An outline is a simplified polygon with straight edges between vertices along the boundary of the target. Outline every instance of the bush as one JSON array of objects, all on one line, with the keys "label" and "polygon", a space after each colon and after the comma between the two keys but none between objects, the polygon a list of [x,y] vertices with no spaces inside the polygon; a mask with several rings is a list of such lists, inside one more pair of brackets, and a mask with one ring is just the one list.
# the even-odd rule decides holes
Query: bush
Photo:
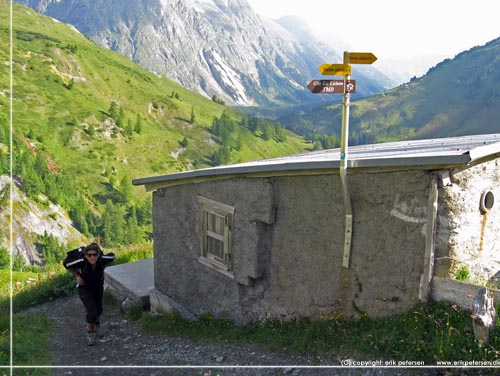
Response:
[{"label": "bush", "polygon": [[462,266],[457,272],[455,278],[459,281],[465,281],[469,280],[470,274],[469,270],[467,266]]},{"label": "bush", "polygon": [[10,267],[10,257],[8,252],[5,248],[1,247],[0,248],[0,269],[9,269]]}]

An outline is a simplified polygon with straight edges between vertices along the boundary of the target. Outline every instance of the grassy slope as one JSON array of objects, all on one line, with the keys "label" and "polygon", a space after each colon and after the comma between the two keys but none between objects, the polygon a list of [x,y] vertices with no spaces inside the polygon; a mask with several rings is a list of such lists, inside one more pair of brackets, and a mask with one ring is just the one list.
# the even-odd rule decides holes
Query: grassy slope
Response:
[{"label": "grassy slope", "polygon": [[[13,4],[13,61],[14,91],[13,120],[14,134],[37,151],[43,150],[52,161],[56,170],[63,170],[75,183],[89,187],[90,192],[99,192],[108,181],[103,175],[104,171],[114,171],[117,179],[141,177],[169,173],[191,167],[193,162],[199,167],[205,167],[208,161],[207,157],[219,148],[218,141],[208,132],[214,116],[219,117],[224,109],[235,119],[240,119],[240,114],[181,87],[175,83],[146,71],[118,54],[101,48],[68,26],[41,15],[27,8]],[[305,151],[304,139],[289,133],[286,143],[278,143],[272,140],[267,141],[255,136],[247,128],[237,127],[230,139],[233,143],[240,138],[242,147],[232,151],[230,163]],[[107,133],[111,127],[104,122],[110,117],[107,112],[112,101],[116,101],[124,110],[125,122],[135,125],[137,116],[141,116],[143,132],[129,137],[116,128]],[[1,17],[0,22],[0,39],[3,45],[8,45],[8,18]],[[188,148],[176,159],[169,154],[179,148],[179,142],[185,137],[189,140]],[[0,86],[8,87],[8,64],[1,64]],[[3,112],[9,108],[8,98],[0,95],[0,105]],[[9,61],[8,49],[1,49],[0,60]],[[8,15],[7,2],[0,2],[0,13]],[[64,146],[62,139],[67,132],[72,134],[71,141]],[[95,135],[89,135],[90,123],[95,127]],[[195,117],[194,125],[189,122],[193,110]]]},{"label": "grassy slope", "polygon": [[[381,94],[368,98],[351,102],[350,127],[353,132],[364,132],[373,134],[378,142],[415,138],[428,138],[500,132],[498,120],[500,116],[500,87],[498,83],[500,79],[500,38],[482,46],[473,48],[458,55],[453,59],[444,61],[433,68],[424,76]],[[320,132],[340,134],[341,118],[341,105],[331,105],[321,106],[299,117],[299,122],[312,124],[316,130]],[[288,116],[281,119],[285,126],[297,121],[295,117]]]}]

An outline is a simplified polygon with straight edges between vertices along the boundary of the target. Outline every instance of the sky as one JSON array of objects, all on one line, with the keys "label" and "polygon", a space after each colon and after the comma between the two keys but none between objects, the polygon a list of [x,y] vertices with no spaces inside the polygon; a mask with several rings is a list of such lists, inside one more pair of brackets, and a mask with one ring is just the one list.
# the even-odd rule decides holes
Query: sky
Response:
[{"label": "sky", "polygon": [[478,45],[482,45],[500,36],[500,0],[477,0],[471,1],[453,0],[284,0],[246,0],[255,12],[262,16],[273,19],[286,15],[295,15],[303,19],[314,30],[321,35],[328,34],[333,40],[340,38],[349,44],[341,47],[345,50],[359,52],[371,52],[379,58],[394,59],[404,59],[424,55],[435,55],[452,58],[457,54]]}]

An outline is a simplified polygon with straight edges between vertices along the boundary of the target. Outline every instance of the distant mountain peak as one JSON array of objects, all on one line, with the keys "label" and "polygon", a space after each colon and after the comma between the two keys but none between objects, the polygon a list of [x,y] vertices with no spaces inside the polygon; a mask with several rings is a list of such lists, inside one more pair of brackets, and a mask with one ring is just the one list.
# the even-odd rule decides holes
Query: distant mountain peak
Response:
[{"label": "distant mountain peak", "polygon": [[[245,105],[282,105],[316,103],[335,100],[331,97],[311,95],[306,86],[311,79],[317,78],[319,66],[339,56],[335,50],[316,39],[304,22],[296,17],[288,16],[276,21],[262,18],[255,13],[245,0],[128,0],[101,0],[92,2],[92,8],[86,0],[17,0],[22,3],[64,22],[71,24],[98,44],[118,52],[147,69],[169,77],[187,88],[209,97],[215,95],[229,104]],[[386,89],[387,76],[359,73],[367,85],[359,85],[357,96],[368,96]]]}]

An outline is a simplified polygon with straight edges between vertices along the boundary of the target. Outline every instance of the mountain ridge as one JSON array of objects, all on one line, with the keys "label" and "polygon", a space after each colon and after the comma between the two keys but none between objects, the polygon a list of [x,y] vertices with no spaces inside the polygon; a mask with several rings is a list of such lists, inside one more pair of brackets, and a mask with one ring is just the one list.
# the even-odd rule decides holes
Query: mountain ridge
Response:
[{"label": "mountain ridge", "polygon": [[[285,28],[277,22],[261,17],[254,12],[245,0],[218,1],[212,0],[133,0],[124,5],[114,0],[102,0],[90,2],[82,0],[18,0],[18,1],[64,22],[72,24],[98,44],[117,51],[149,70],[167,76],[180,84],[209,98],[216,95],[228,103],[247,106],[292,105],[333,101],[339,99],[310,96],[306,87],[307,83],[318,75],[317,68],[323,63],[340,61],[339,53],[309,33],[307,41],[290,31],[298,29],[290,24]],[[360,86],[356,95],[360,97],[375,94],[390,86],[392,82],[380,72],[371,75],[361,70],[357,74],[368,84]],[[372,67],[365,67],[364,71],[371,72]]]},{"label": "mountain ridge", "polygon": [[[474,47],[457,55],[452,59],[446,59],[430,69],[426,74],[409,82],[371,97],[351,101],[350,122],[351,133],[361,139],[377,142],[410,139],[416,139],[494,133],[500,132],[500,84],[500,37],[480,46]],[[300,114],[291,114],[278,118],[284,124],[295,124],[291,129],[300,134],[321,133],[340,135],[341,110],[338,105],[331,106],[321,105],[311,110],[307,110]]]},{"label": "mountain ridge", "polygon": [[[303,152],[309,147],[303,138],[281,128],[279,124],[263,119],[249,117],[220,103],[190,91],[162,76],[155,75],[117,53],[100,47],[72,27],[19,4],[13,4],[14,23],[10,31],[8,18],[0,18],[0,42],[7,46],[12,35],[12,62],[6,49],[0,50],[0,60],[8,63],[0,65],[0,86],[8,88],[11,68],[13,77],[12,103],[5,91],[0,97],[0,133],[0,175],[10,175],[9,153],[13,157],[12,173],[27,198],[43,206],[59,204],[70,217],[74,227],[89,239],[101,235],[103,244],[116,246],[149,240],[151,221],[149,193],[130,184],[133,178],[176,172],[190,169]],[[31,231],[17,231],[23,242],[34,248],[33,239],[25,235]],[[0,1],[0,13],[7,14],[9,3]],[[9,128],[9,107],[12,106],[12,135]],[[20,206],[29,202],[21,199]]]}]

